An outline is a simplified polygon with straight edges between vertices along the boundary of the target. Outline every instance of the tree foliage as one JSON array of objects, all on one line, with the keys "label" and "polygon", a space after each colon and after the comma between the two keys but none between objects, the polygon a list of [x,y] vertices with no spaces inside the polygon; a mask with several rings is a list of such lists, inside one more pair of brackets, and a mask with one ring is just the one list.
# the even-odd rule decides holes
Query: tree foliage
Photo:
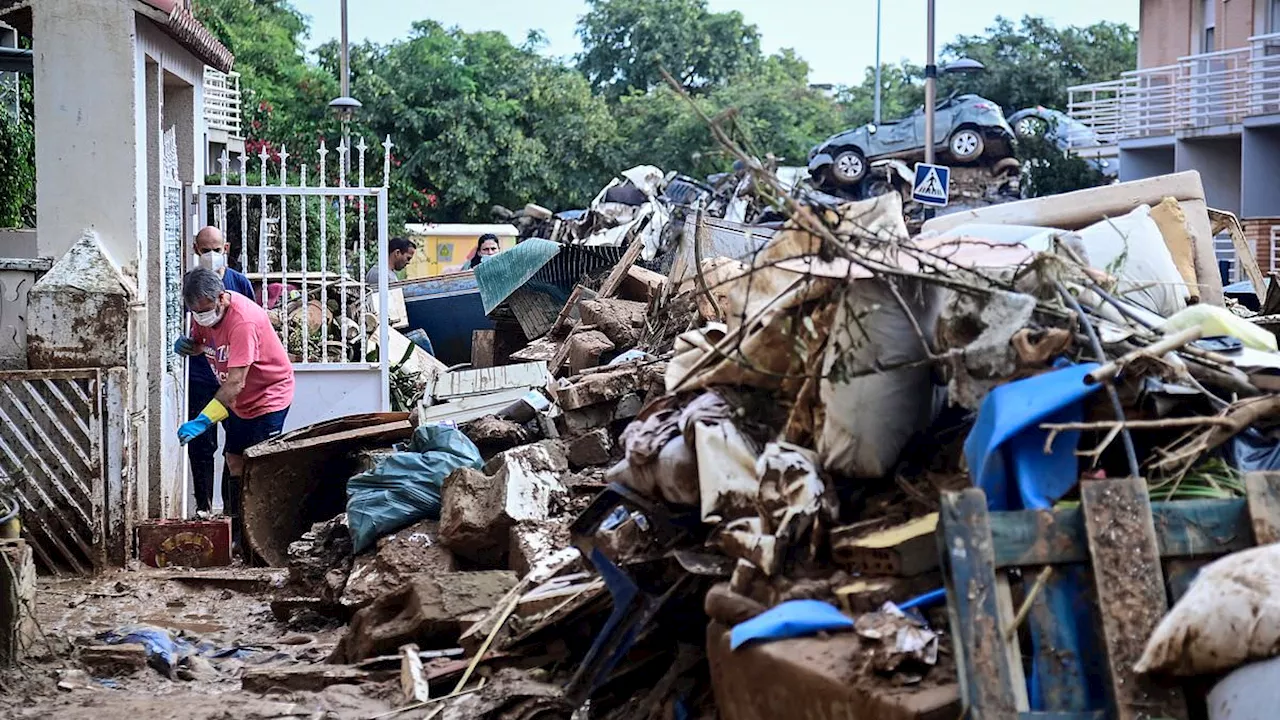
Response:
[{"label": "tree foliage", "polygon": [[1022,139],[1018,145],[1018,155],[1023,167],[1023,189],[1026,197],[1040,197],[1105,185],[1110,181],[1104,174],[1086,160],[1071,152],[1065,152],[1054,143],[1042,136]]},{"label": "tree foliage", "polygon": [[589,11],[579,20],[577,32],[584,49],[578,60],[578,67],[596,89],[613,99],[633,91],[647,91],[661,85],[660,67],[666,67],[687,90],[699,91],[720,85],[760,60],[760,39],[757,27],[746,23],[738,11],[711,13],[705,0],[588,0]]},{"label": "tree foliage", "polygon": [[999,104],[1009,112],[1039,104],[1065,110],[1068,86],[1115,79],[1122,72],[1136,67],[1137,49],[1137,33],[1127,25],[1101,22],[1085,27],[1056,28],[1042,17],[1024,16],[1018,25],[1008,18],[998,17],[983,35],[960,36],[943,47],[943,60],[965,57],[982,62],[986,71],[972,76],[942,76],[944,88],[975,92]]},{"label": "tree foliage", "polygon": [[[390,135],[398,146],[395,163],[409,185],[410,216],[434,220],[484,217],[493,203],[517,208],[529,202],[572,206],[587,202],[614,170],[613,153],[617,143],[616,124],[603,99],[594,95],[582,75],[538,54],[533,44],[514,45],[499,32],[468,33],[431,22],[418,22],[406,41],[387,46],[363,45],[351,52],[353,93],[363,101],[362,125],[379,137]],[[337,48],[331,43],[321,49],[322,66],[335,66]]]}]

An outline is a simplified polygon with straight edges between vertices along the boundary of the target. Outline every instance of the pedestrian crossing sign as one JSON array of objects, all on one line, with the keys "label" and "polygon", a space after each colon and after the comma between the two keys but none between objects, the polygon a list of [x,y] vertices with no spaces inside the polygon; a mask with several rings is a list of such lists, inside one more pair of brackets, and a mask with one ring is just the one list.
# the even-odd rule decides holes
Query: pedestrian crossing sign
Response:
[{"label": "pedestrian crossing sign", "polygon": [[914,200],[923,204],[938,206],[945,206],[948,201],[950,168],[945,166],[920,163],[915,165],[915,175],[912,195]]}]

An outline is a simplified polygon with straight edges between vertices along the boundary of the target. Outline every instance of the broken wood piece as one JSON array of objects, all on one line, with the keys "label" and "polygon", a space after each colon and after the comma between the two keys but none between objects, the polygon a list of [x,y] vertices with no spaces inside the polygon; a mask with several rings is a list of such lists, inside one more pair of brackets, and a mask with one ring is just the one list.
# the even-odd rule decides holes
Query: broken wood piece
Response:
[{"label": "broken wood piece", "polygon": [[612,297],[616,293],[627,273],[639,258],[643,248],[643,244],[640,239],[636,238],[632,242],[622,257],[601,285],[597,296],[604,298]]},{"label": "broken wood piece", "polygon": [[[579,299],[586,297],[596,297],[595,292],[581,285],[577,285],[569,296],[548,333],[549,337],[559,337],[566,327],[569,327],[572,323]],[[553,364],[552,368],[553,372],[555,368]]]},{"label": "broken wood piece", "polygon": [[841,535],[838,528],[832,532],[832,555],[837,562],[863,574],[901,576],[915,576],[938,568],[937,546],[935,536],[938,520],[938,513],[931,513],[903,524],[859,536]]},{"label": "broken wood piece", "polygon": [[283,689],[293,692],[319,692],[330,686],[344,684],[360,684],[370,682],[384,682],[395,674],[384,671],[379,672],[362,670],[348,665],[322,664],[261,668],[246,668],[241,677],[241,686],[243,690],[257,693],[266,693],[276,689]]},{"label": "broken wood piece", "polygon": [[1114,378],[1125,365],[1140,357],[1153,357],[1158,358],[1181,347],[1201,338],[1202,334],[1202,329],[1198,327],[1191,327],[1162,339],[1144,348],[1137,349],[1101,366],[1085,376],[1086,383],[1095,384]]},{"label": "broken wood piece", "polygon": [[506,302],[515,316],[526,339],[532,340],[549,333],[558,319],[562,306],[546,293],[523,287],[510,296]]},{"label": "broken wood piece", "polygon": [[1146,482],[1141,477],[1081,482],[1081,497],[1088,546],[1094,574],[1110,688],[1117,720],[1136,720],[1149,717],[1188,718],[1186,702],[1178,688],[1162,685],[1136,672],[1133,667],[1143,653],[1145,643],[1168,610],[1161,560]]},{"label": "broken wood piece", "polygon": [[423,671],[423,665],[418,646],[411,643],[399,647],[399,653],[401,660],[400,678],[403,704],[418,703],[426,701],[430,698],[429,685]]},{"label": "broken wood piece", "polygon": [[523,349],[511,354],[509,358],[514,361],[525,362],[543,361],[549,363],[555,357],[561,343],[547,335],[532,342]]},{"label": "broken wood piece", "polygon": [[627,300],[648,303],[660,296],[663,288],[667,281],[666,276],[638,265],[633,265],[627,272],[622,281],[617,296]]},{"label": "broken wood piece", "polygon": [[496,331],[492,329],[477,329],[472,331],[472,340],[471,363],[474,369],[489,368],[495,366],[495,347]]},{"label": "broken wood piece", "polygon": [[1266,298],[1267,288],[1264,276],[1258,264],[1256,256],[1251,248],[1238,218],[1232,213],[1209,208],[1208,213],[1212,226],[1215,235],[1223,229],[1227,230],[1233,244],[1237,258],[1254,288],[1255,293],[1260,303]]},{"label": "broken wood piece", "polygon": [[133,643],[112,645],[98,645],[80,648],[77,659],[96,677],[114,677],[133,674],[147,667],[148,653],[145,645]]}]

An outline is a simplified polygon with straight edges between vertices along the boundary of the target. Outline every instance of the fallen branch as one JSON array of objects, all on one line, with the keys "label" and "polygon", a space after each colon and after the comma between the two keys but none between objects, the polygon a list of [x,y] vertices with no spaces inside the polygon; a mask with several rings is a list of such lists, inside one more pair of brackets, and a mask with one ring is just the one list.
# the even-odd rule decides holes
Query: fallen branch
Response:
[{"label": "fallen branch", "polygon": [[1085,376],[1085,382],[1089,384],[1096,384],[1114,378],[1126,364],[1142,357],[1151,357],[1158,358],[1170,352],[1178,349],[1202,337],[1202,330],[1198,327],[1192,327],[1164,338],[1145,347],[1129,352],[1117,359],[1107,363]]},{"label": "fallen branch", "polygon": [[1158,451],[1163,457],[1149,466],[1156,470],[1177,470],[1180,465],[1189,466],[1202,456],[1220,446],[1242,431],[1265,418],[1280,414],[1280,395],[1268,395],[1237,402],[1219,415],[1225,422],[1219,423],[1201,432],[1186,436],[1185,446],[1175,452],[1174,447],[1182,444],[1182,440]]}]

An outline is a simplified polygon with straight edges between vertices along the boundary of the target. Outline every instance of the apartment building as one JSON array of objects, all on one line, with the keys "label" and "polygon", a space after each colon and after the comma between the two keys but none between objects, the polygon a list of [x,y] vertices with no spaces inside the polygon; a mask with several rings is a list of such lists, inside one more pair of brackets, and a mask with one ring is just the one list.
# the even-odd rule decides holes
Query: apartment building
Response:
[{"label": "apartment building", "polygon": [[[1138,67],[1113,80],[1070,88],[1069,114],[1095,129],[1099,137],[1096,146],[1078,149],[1083,154],[1106,154],[1118,157],[1122,180],[1134,180],[1177,171],[1199,170],[1210,206],[1237,213],[1242,219],[1264,270],[1280,270],[1280,0],[1140,0]],[[1220,255],[1228,279],[1238,278],[1229,241],[1224,241]]]}]

